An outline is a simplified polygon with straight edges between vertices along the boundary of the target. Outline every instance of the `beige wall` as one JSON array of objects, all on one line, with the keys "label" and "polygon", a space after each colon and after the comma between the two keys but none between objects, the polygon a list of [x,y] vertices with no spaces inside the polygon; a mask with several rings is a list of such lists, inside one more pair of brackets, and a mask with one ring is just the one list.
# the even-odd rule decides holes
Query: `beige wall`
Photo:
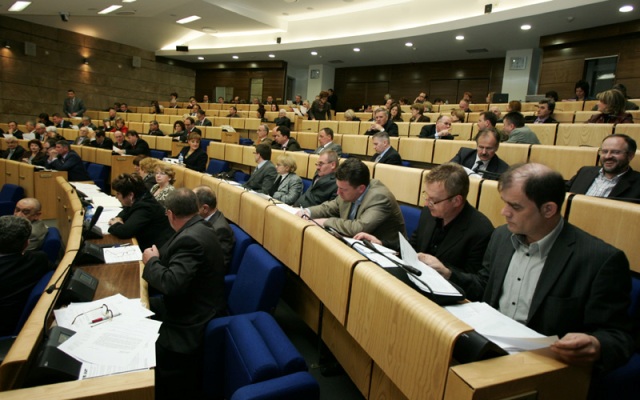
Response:
[{"label": "beige wall", "polygon": [[[195,73],[193,69],[156,62],[154,52],[71,32],[0,16],[0,39],[9,41],[12,46],[10,50],[0,46],[0,121],[5,122],[10,119],[15,119],[21,124],[43,112],[62,112],[62,103],[66,96],[67,89],[73,88],[89,109],[105,109],[116,101],[125,102],[132,106],[147,106],[151,100],[169,100],[169,93],[175,91],[180,95],[179,100],[187,100],[195,91]],[[25,56],[24,42],[36,43],[36,56]],[[132,68],[132,56],[138,56],[142,58],[141,68]],[[87,56],[91,63],[85,66],[81,60]]]}]

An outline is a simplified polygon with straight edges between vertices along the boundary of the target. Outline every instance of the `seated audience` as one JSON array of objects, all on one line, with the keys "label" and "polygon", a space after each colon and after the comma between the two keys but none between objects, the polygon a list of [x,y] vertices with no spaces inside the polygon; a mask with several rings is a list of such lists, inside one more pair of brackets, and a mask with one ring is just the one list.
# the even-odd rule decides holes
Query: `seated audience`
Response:
[{"label": "seated audience", "polygon": [[274,129],[275,134],[274,137],[274,141],[272,144],[272,148],[281,150],[294,151],[302,151],[301,147],[298,142],[294,138],[290,137],[290,129],[284,126],[276,126]]},{"label": "seated audience", "polygon": [[233,231],[223,213],[217,209],[217,200],[216,195],[210,187],[206,186],[199,186],[193,189],[196,195],[198,203],[200,216],[206,221],[210,223],[214,230],[220,243],[223,252],[225,267],[225,271],[228,273],[236,240]]},{"label": "seated audience", "polygon": [[73,150],[71,150],[68,142],[63,140],[56,141],[55,149],[51,149],[49,152],[49,157],[47,161],[47,168],[62,171],[67,171],[68,175],[68,181],[92,181],[86,170],[84,163],[78,154]]},{"label": "seated audience", "polygon": [[240,116],[237,112],[237,107],[233,106],[232,105],[229,109],[229,114],[226,115],[227,118],[239,118]]},{"label": "seated audience", "polygon": [[334,137],[334,133],[332,129],[328,127],[324,127],[326,128],[322,128],[318,134],[318,139],[319,147],[315,150],[313,154],[320,154],[326,151],[332,150],[336,152],[340,158],[342,154],[342,149],[341,145],[333,142]]},{"label": "seated audience", "polygon": [[13,136],[9,136],[4,139],[7,146],[7,150],[2,151],[0,158],[17,161],[21,161],[24,156],[26,152],[23,147],[19,146],[17,138]]},{"label": "seated audience", "polygon": [[126,134],[126,138],[127,142],[131,145],[131,149],[123,149],[121,154],[132,155],[138,155],[142,154],[146,156],[150,156],[150,148],[148,143],[144,139],[140,138],[138,132],[134,130],[129,130]]},{"label": "seated audience", "polygon": [[164,136],[164,133],[160,130],[158,121],[154,120],[150,122],[150,126],[149,130],[147,134],[149,135],[156,136]]},{"label": "seated audience", "polygon": [[503,131],[508,137],[507,143],[540,144],[539,140],[536,135],[529,127],[525,126],[524,116],[518,112],[509,112],[504,118],[504,122]]},{"label": "seated audience", "polygon": [[514,100],[513,100],[509,102],[507,106],[507,113],[514,112],[522,113],[521,112],[522,106],[520,101]]},{"label": "seated audience", "polygon": [[208,119],[206,118],[206,114],[205,110],[199,109],[197,112],[197,119],[195,123],[195,126],[213,126],[212,122]]},{"label": "seated audience", "polygon": [[320,91],[318,99],[314,100],[311,107],[307,107],[310,120],[331,120],[331,103],[328,102],[329,94],[327,91]]},{"label": "seated audience", "polygon": [[326,201],[333,200],[337,195],[337,189],[335,175],[339,156],[334,150],[326,150],[320,154],[316,163],[316,171],[310,187],[298,198],[294,204],[297,208],[299,206],[306,208],[321,204]]},{"label": "seated audience", "polygon": [[625,106],[626,100],[621,91],[611,89],[598,94],[599,103],[597,104],[599,113],[592,116],[586,123],[606,123],[610,124],[633,123],[633,118],[631,114],[625,111]]},{"label": "seated audience", "polygon": [[23,139],[23,132],[18,127],[18,125],[16,121],[9,121],[8,124],[8,129],[6,133],[7,134],[12,135],[16,138],[19,139]]},{"label": "seated audience", "polygon": [[450,131],[452,122],[452,118],[447,115],[441,115],[437,120],[435,124],[426,125],[422,127],[419,136],[421,138],[434,139],[438,139],[453,140],[453,137]]},{"label": "seated audience", "polygon": [[14,216],[1,216],[0,221],[0,252],[3,256],[0,259],[0,303],[0,336],[9,336],[13,334],[27,300],[33,288],[49,269],[48,259],[44,252],[36,251],[25,251],[32,231],[31,225],[26,218]]},{"label": "seated audience", "polygon": [[409,122],[430,122],[430,118],[428,116],[424,116],[423,114],[425,110],[425,108],[423,104],[418,103],[414,103],[410,108],[410,109],[412,116]]},{"label": "seated audience", "polygon": [[173,133],[168,135],[169,136],[175,138],[177,137],[179,141],[184,142],[186,142],[188,134],[184,121],[178,120],[174,122],[173,129]]},{"label": "seated audience", "polygon": [[154,173],[155,171],[156,184],[149,190],[159,204],[163,205],[166,198],[171,192],[175,190],[173,184],[175,181],[175,172],[171,166],[164,164],[159,163],[156,167]]},{"label": "seated audience", "polygon": [[53,126],[60,129],[68,128],[72,128],[72,124],[68,121],[63,118],[60,114],[56,113],[54,113],[53,115],[52,113]]},{"label": "seated audience", "polygon": [[583,80],[581,80],[575,83],[575,98],[574,98],[570,100],[579,101],[593,100],[593,99],[590,95],[590,87],[589,83]]},{"label": "seated audience", "polygon": [[66,140],[62,135],[57,132],[57,128],[54,126],[50,126],[46,128],[46,134],[48,139],[52,139],[57,141],[62,140]]},{"label": "seated audience", "polygon": [[376,153],[372,156],[371,161],[382,164],[402,165],[402,160],[400,156],[396,150],[391,146],[389,137],[387,133],[383,131],[377,133],[373,135],[372,142],[374,149]]},{"label": "seated audience", "polygon": [[16,205],[14,212],[14,216],[27,218],[31,224],[31,234],[29,237],[29,242],[26,248],[27,251],[34,250],[39,250],[41,249],[48,231],[47,225],[40,219],[42,214],[41,211],[41,203],[35,198],[27,198],[20,199]]},{"label": "seated audience", "polygon": [[499,135],[493,128],[486,128],[479,131],[475,138],[477,144],[476,149],[472,149],[464,147],[461,148],[451,161],[469,169],[487,179],[497,180],[500,175],[508,169],[509,165],[499,158],[496,153],[500,145]]},{"label": "seated audience", "polygon": [[302,193],[303,186],[301,178],[296,174],[297,164],[291,155],[283,154],[277,158],[276,168],[278,175],[274,183],[271,187],[268,194],[274,199],[289,205],[293,204],[298,199]]},{"label": "seated audience", "polygon": [[142,157],[139,160],[139,168],[137,172],[142,178],[145,185],[150,192],[152,188],[156,183],[155,174],[155,170],[159,163],[158,159],[151,157],[147,157],[143,155],[138,155],[134,160],[134,165],[138,157]]},{"label": "seated audience", "polygon": [[90,140],[89,146],[96,147],[101,149],[105,149],[112,150],[114,146],[113,140],[107,137],[104,130],[100,130],[93,133],[89,132]]},{"label": "seated audience", "polygon": [[123,206],[123,210],[115,217],[109,220],[109,228],[108,232],[118,238],[125,239],[136,237],[141,251],[154,245],[160,247],[174,234],[167,220],[164,207],[158,203],[146,187],[141,177],[135,174],[121,174],[113,180],[111,185],[116,197]]},{"label": "seated audience", "polygon": [[543,123],[558,123],[555,119],[551,117],[555,109],[555,102],[548,99],[544,99],[539,101],[536,116],[529,116],[525,117],[525,122],[538,124]]},{"label": "seated audience", "polygon": [[22,161],[33,165],[44,166],[49,155],[43,151],[43,145],[41,141],[37,139],[33,139],[28,142],[29,152],[23,155]]},{"label": "seated audience", "polygon": [[354,111],[355,110],[349,109],[345,111],[344,114],[345,121],[351,121],[356,122],[360,121],[360,118],[357,117]]},{"label": "seated audience", "polygon": [[256,131],[257,135],[257,139],[256,144],[261,144],[263,143],[271,147],[273,142],[273,140],[269,135],[269,126],[265,124],[260,124],[262,125],[259,125]]},{"label": "seated audience", "polygon": [[373,135],[378,132],[387,132],[390,137],[398,137],[398,127],[396,123],[389,119],[389,112],[384,108],[382,107],[377,109],[374,114],[374,123],[371,124],[370,129],[365,132],[366,135]]},{"label": "seated audience", "polygon": [[291,120],[287,117],[287,113],[285,109],[280,109],[279,111],[279,115],[274,121],[277,126],[283,126],[289,128],[291,128]]},{"label": "seated audience", "polygon": [[78,136],[74,141],[73,145],[88,145],[90,142],[90,138],[88,137],[89,129],[88,127],[84,126],[83,126],[79,128],[78,132]]},{"label": "seated audience", "polygon": [[404,121],[402,117],[402,111],[400,105],[396,103],[392,104],[390,109],[389,112],[391,121],[396,122],[404,122]]},{"label": "seated audience", "polygon": [[463,110],[459,109],[452,109],[450,113],[452,121],[452,123],[464,123],[466,118],[466,114]]},{"label": "seated audience", "polygon": [[[408,240],[418,254],[418,259],[434,269],[446,279],[456,284],[463,286],[482,269],[482,263],[489,240],[494,228],[488,218],[478,211],[466,200],[470,183],[466,172],[457,164],[447,163],[435,167],[425,177],[425,205],[421,213],[417,229]],[[359,232],[355,239],[367,239],[377,244],[389,245],[385,241],[381,241],[373,235]],[[391,272],[405,281],[409,282],[405,272],[401,270]],[[479,300],[479,298],[467,297],[471,300]]]},{"label": "seated audience", "polygon": [[368,167],[360,160],[356,158],[349,158],[339,165],[336,171],[336,180],[338,196],[333,200],[327,201],[317,206],[313,206],[300,211],[296,214],[302,217],[311,218],[321,226],[332,228],[345,236],[352,237],[360,232],[370,233],[382,240],[391,243],[390,247],[397,249],[399,245],[398,232],[406,236],[405,223],[398,204],[394,196],[383,183],[375,179],[371,180]]},{"label": "seated audience", "polygon": [[119,131],[123,133],[123,134],[127,134],[128,128],[125,124],[125,122],[123,118],[119,117],[114,121],[114,126],[112,127],[110,131],[113,132]]},{"label": "seated audience", "polygon": [[115,131],[113,135],[114,138],[113,147],[114,154],[121,154],[132,148],[131,144],[127,141],[125,140],[125,136],[123,132],[119,131]]},{"label": "seated audience", "polygon": [[637,146],[635,139],[623,134],[614,134],[604,138],[599,151],[601,167],[587,166],[580,168],[575,176],[568,181],[567,188],[569,192],[591,196],[612,198],[625,201],[640,202],[640,172],[634,171],[629,164],[636,154]]},{"label": "seated audience", "polygon": [[184,165],[188,168],[199,172],[203,172],[205,171],[208,159],[207,153],[200,147],[201,143],[201,137],[196,133],[190,133],[188,141],[189,145],[182,148],[178,155],[174,156],[175,159],[182,155]]},{"label": "seated audience", "polygon": [[255,146],[254,158],[256,165],[257,165],[247,182],[243,184],[243,187],[260,193],[267,194],[277,177],[277,172],[275,167],[271,161],[271,147],[263,143],[262,143]]}]

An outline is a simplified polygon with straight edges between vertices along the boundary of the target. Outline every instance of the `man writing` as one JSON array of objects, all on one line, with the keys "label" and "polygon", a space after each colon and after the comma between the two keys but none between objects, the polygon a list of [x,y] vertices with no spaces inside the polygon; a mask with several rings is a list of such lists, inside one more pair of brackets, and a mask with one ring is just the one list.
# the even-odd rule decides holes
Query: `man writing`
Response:
[{"label": "man writing", "polygon": [[60,171],[68,171],[68,181],[90,181],[91,179],[87,172],[80,156],[74,151],[69,149],[69,142],[62,140],[56,141],[55,149],[49,152],[49,158],[47,162],[48,168]]},{"label": "man writing", "polygon": [[629,333],[631,321],[627,313],[630,288],[629,264],[624,253],[563,220],[561,210],[565,197],[565,182],[560,174],[543,165],[534,163],[513,167],[501,176],[498,189],[505,204],[502,212],[508,224],[498,227],[491,237],[483,263],[483,269],[465,289],[469,297],[479,297],[502,313],[545,335],[558,335],[562,338],[551,346],[551,350],[569,364],[589,364],[596,361],[596,372],[611,370],[625,362],[633,350],[633,340]]},{"label": "man writing", "polygon": [[361,160],[354,158],[349,158],[339,165],[336,172],[337,197],[333,200],[327,201],[317,206],[310,207],[297,213],[301,217],[313,218],[315,222],[324,227],[331,227],[346,236],[351,237],[360,232],[369,233],[392,244],[393,248],[399,248],[398,237],[399,232],[406,236],[405,223],[397,201],[391,192],[378,179],[370,180],[370,173],[368,168]]},{"label": "man writing", "polygon": [[339,158],[336,152],[331,150],[326,150],[319,156],[315,165],[317,169],[312,184],[307,191],[303,193],[300,197],[294,204],[295,207],[301,206],[305,208],[320,204],[326,201],[333,200],[337,195],[337,190],[335,174]]},{"label": "man writing", "polygon": [[156,347],[157,366],[156,371],[156,394],[163,398],[181,398],[190,397],[187,392],[198,388],[201,383],[199,371],[202,363],[201,359],[204,328],[210,320],[225,310],[226,306],[224,283],[225,269],[220,245],[216,234],[198,213],[198,205],[195,193],[185,188],[180,188],[170,193],[165,202],[167,218],[175,233],[159,250],[155,245],[144,250],[143,257],[144,268],[142,276],[152,287],[160,292],[163,296],[150,298],[151,310],[156,313],[155,318],[162,321]]},{"label": "man writing", "polygon": [[635,156],[637,145],[634,139],[624,134],[613,134],[604,139],[599,150],[601,167],[582,167],[577,173],[567,184],[567,190],[573,193],[584,194],[590,196],[614,198],[622,200],[635,202],[640,200],[640,173],[632,169],[629,164]]}]

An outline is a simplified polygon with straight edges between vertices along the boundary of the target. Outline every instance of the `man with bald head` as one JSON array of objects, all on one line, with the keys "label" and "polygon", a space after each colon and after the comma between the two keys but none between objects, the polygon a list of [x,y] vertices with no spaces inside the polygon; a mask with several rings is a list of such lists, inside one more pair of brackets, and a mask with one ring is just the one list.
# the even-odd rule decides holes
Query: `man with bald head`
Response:
[{"label": "man with bald head", "polygon": [[454,138],[450,132],[452,121],[451,116],[447,115],[441,115],[437,120],[435,125],[431,124],[423,126],[420,132],[419,136],[420,138],[437,139],[442,139],[451,140]]},{"label": "man with bald head", "polygon": [[503,204],[502,214],[508,223],[494,230],[483,261],[483,268],[475,278],[475,283],[465,288],[467,295],[483,293],[483,300],[504,314],[545,335],[557,335],[561,338],[549,347],[560,358],[569,364],[582,365],[594,364],[596,374],[614,369],[627,361],[634,349],[630,328],[631,320],[626,312],[629,304],[630,280],[629,263],[624,253],[563,220],[561,211],[565,196],[565,182],[560,174],[543,165],[531,163],[512,167],[500,177],[498,188]]},{"label": "man with bald head", "polygon": [[14,216],[23,217],[30,221],[32,227],[31,234],[29,238],[29,243],[26,250],[38,250],[41,248],[48,230],[48,228],[41,219],[41,203],[35,198],[22,198],[16,205],[14,212]]}]

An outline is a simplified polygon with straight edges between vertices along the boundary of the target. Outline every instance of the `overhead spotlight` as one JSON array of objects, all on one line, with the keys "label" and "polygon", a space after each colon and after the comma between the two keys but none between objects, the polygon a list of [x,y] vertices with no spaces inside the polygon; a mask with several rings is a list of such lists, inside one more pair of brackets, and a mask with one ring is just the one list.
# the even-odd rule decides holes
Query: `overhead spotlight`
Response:
[{"label": "overhead spotlight", "polygon": [[412,47],[413,45],[413,43],[411,42],[406,42],[405,45],[407,47]]},{"label": "overhead spotlight", "polygon": [[63,11],[59,12],[59,14],[60,17],[63,22],[68,22],[70,17],[70,13],[68,12],[64,12]]},{"label": "overhead spotlight", "polygon": [[315,51],[311,51],[311,53],[309,53],[313,56],[315,56],[319,54]]},{"label": "overhead spotlight", "polygon": [[462,35],[458,35],[454,38],[459,41],[465,40],[463,39],[466,38]]},{"label": "overhead spotlight", "polygon": [[527,24],[525,24],[521,26],[521,30],[529,30],[531,29],[531,25]]},{"label": "overhead spotlight", "polygon": [[357,48],[353,48],[353,51],[356,52],[360,52],[361,50],[362,49],[355,47]]},{"label": "overhead spotlight", "polygon": [[83,58],[83,64],[85,65],[89,65],[89,58]]},{"label": "overhead spotlight", "polygon": [[633,11],[634,7],[631,5],[624,5],[619,8],[619,12],[623,12],[624,13]]}]

